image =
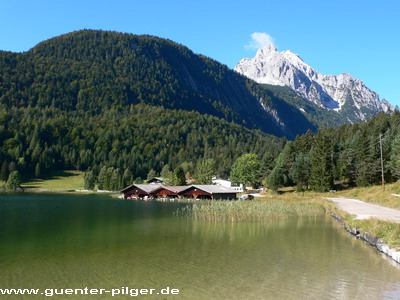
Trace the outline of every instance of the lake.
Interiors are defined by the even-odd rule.
[[[10,288],[61,289],[82,289],[86,287],[97,289],[121,289],[125,287],[132,289],[179,289],[179,295],[159,296],[143,295],[138,298],[171,299],[400,299],[400,271],[397,265],[385,259],[373,248],[349,235],[330,217],[305,218],[285,220],[272,220],[259,223],[217,223],[184,219],[172,215],[177,208],[186,204],[174,203],[149,202],[113,199],[106,195],[89,195],[14,193],[1,193],[0,201],[0,289]],[[110,294],[86,296],[57,295],[56,299],[110,299]],[[0,296],[9,298],[25,299],[21,296]],[[26,298],[52,298],[41,295]],[[116,296],[112,299],[129,298]]]

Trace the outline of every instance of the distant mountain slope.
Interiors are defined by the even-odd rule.
[[[66,111],[55,108],[38,108],[26,107],[7,109],[0,104],[0,158],[1,176],[7,177],[9,169],[18,169],[25,177],[34,176],[39,177],[48,175],[49,171],[70,169],[81,170],[93,170],[97,176],[102,167],[116,169],[115,179],[119,181],[124,177],[124,183],[116,189],[132,183],[132,177],[145,179],[148,173],[152,169],[159,173],[166,164],[172,171],[183,163],[192,165],[192,173],[195,165],[205,158],[211,158],[218,162],[217,173],[226,178],[235,159],[245,153],[257,153],[262,160],[270,156],[274,158],[279,154],[285,144],[286,138],[280,139],[257,130],[251,130],[239,125],[211,116],[191,111],[166,109],[162,107],[139,104],[122,111],[110,110],[93,116],[79,111]]]
[[[167,40],[150,36],[138,36],[130,34],[89,30],[83,30],[60,36],[41,43],[25,53],[0,52],[0,102],[9,106],[53,107],[69,111],[77,110],[95,114],[108,109],[125,109],[131,105],[141,103],[173,109],[195,110],[203,114],[208,114],[252,128],[259,129],[267,133],[292,138],[310,129],[315,130],[316,126],[301,112],[290,104],[277,98],[267,102],[259,100],[267,97],[263,89],[258,88],[256,84],[219,63],[209,58],[195,54],[186,47]]]
[[[341,119],[352,122],[357,122],[366,120],[380,112],[393,111],[394,107],[384,99],[380,100],[378,94],[370,90],[359,80],[348,74],[342,73],[337,76],[331,75],[323,75],[305,63],[299,56],[288,50],[286,51],[278,52],[274,45],[269,44],[258,50],[255,58],[246,58],[241,60],[235,67],[236,71],[259,83],[283,86],[287,86],[296,91],[298,95],[324,109],[338,112]]]

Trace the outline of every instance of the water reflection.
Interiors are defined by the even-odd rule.
[[[82,197],[63,195],[27,195],[23,197],[9,196],[0,200],[0,269],[0,287],[64,288],[88,286],[96,288],[112,288],[124,286],[148,288],[161,288],[168,286],[182,290],[180,296],[173,298],[196,299],[395,299],[400,297],[400,272],[384,259],[371,247],[358,240],[354,240],[337,224],[328,217],[293,219],[276,219],[260,223],[230,223],[195,221],[171,216],[180,204],[112,200],[103,196]]]

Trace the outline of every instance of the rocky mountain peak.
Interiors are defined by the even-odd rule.
[[[268,44],[258,50],[254,58],[247,58],[243,59],[236,65],[235,70],[240,73],[259,83],[286,86],[290,87],[294,90],[302,97],[325,109],[341,112],[344,107],[347,114],[351,114],[348,120],[357,121],[362,121],[381,111],[391,111],[395,109],[387,100],[381,101],[378,94],[366,87],[364,83],[358,79],[347,73],[342,73],[337,76],[331,75],[325,75],[317,71],[302,60],[301,57],[289,50],[279,52],[273,44]]]

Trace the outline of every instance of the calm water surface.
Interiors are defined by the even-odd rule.
[[[179,289],[180,295],[165,297],[169,299],[400,299],[400,271],[397,266],[386,260],[374,249],[348,235],[341,227],[328,217],[288,220],[278,220],[262,223],[248,223],[230,224],[193,221],[174,217],[173,212],[182,204],[128,201],[114,199],[101,195],[9,194],[0,194],[0,288],[103,288],[108,289],[124,287],[161,289],[167,287]],[[58,296],[53,298],[96,299],[119,299],[115,297],[99,296]],[[160,296],[142,296],[141,299],[156,299]],[[28,298],[52,298],[42,296]],[[24,299],[20,295],[14,299]]]

